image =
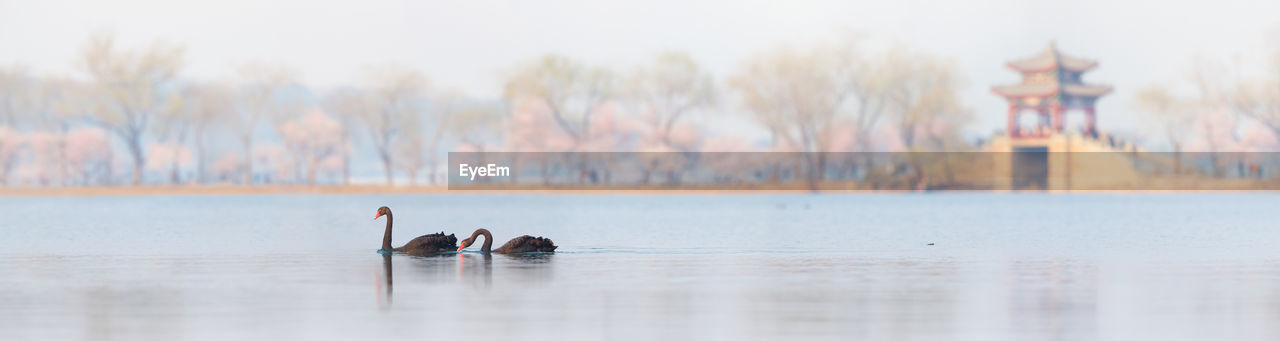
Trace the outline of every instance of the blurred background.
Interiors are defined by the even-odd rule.
[[[1003,140],[1042,123],[1009,119],[1010,100],[992,89],[1027,81],[1010,65],[1045,52],[1096,62],[1082,82],[1111,87],[1096,103],[1096,131],[1068,119],[1055,134],[1101,140],[1099,151],[1148,151],[1168,153],[1275,152],[1280,146],[1280,10],[1280,3],[1269,1],[1174,2],[1158,1],[607,1],[473,1],[0,1],[0,187],[50,187],[161,184],[181,185],[352,184],[439,185],[446,181],[447,152],[810,152],[1001,151]],[[1192,173],[1216,177],[1273,177],[1274,169],[1207,158],[1180,161],[1157,172]],[[871,172],[853,172],[853,179],[866,180]],[[911,188],[927,177],[914,172]]]
[[[1280,1],[967,0],[963,1],[666,0],[268,1],[34,1],[0,0],[0,217],[0,340],[115,339],[396,339],[449,334],[478,339],[827,339],[1280,340],[1280,265],[1275,251],[1276,193],[980,193],[813,195],[798,191],[595,195],[606,192],[458,193],[457,163],[511,167],[511,177],[468,180],[466,189],[716,189],[873,190],[1280,189]],[[401,244],[437,230],[464,238],[476,227],[492,229],[499,243],[522,234],[552,238],[559,247],[553,255],[489,255],[472,251],[435,257],[374,254],[383,239]],[[396,232],[389,217],[371,221],[376,206],[395,208]]]

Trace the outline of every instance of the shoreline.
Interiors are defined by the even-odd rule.
[[[518,194],[573,195],[710,195],[743,194],[929,194],[950,193],[1057,194],[1174,194],[1201,193],[1279,193],[1275,188],[1247,189],[1094,189],[1012,190],[1004,189],[984,190],[964,189],[923,191],[891,189],[825,189],[813,190],[791,186],[760,186],[741,188],[641,188],[632,186],[624,187],[531,187],[508,189],[450,189],[446,186],[344,185],[262,185],[250,186],[228,185],[143,185],[137,186],[49,187],[0,187],[0,197],[42,196],[49,197],[74,196],[160,196],[183,195],[322,195],[381,194],[406,195],[495,195]]]

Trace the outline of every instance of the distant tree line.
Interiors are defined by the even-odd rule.
[[[674,51],[661,53],[644,65],[622,72],[556,54],[517,63],[506,71],[501,98],[478,98],[432,85],[424,74],[408,66],[392,64],[370,66],[348,86],[320,89],[303,84],[301,72],[286,65],[255,62],[235,67],[233,80],[199,81],[182,76],[187,54],[183,46],[159,42],[140,48],[122,48],[111,35],[97,34],[86,41],[76,62],[77,76],[34,75],[19,66],[0,67],[0,186],[84,186],[130,184],[349,184],[354,153],[376,158],[386,184],[405,178],[411,186],[444,180],[444,156],[451,151],[560,152],[805,152],[798,177],[818,182],[836,175],[865,176],[872,160],[831,156],[838,152],[963,151],[976,148],[961,135],[974,116],[957,94],[967,83],[954,64],[945,58],[904,47],[868,49],[855,39],[759,51],[723,80],[717,80],[690,55]],[[1193,130],[1201,132],[1201,149],[1216,150],[1252,137],[1235,134],[1237,126],[1203,114],[1251,118],[1267,128],[1273,140],[1280,127],[1280,71],[1227,86],[1205,80],[1200,98],[1187,101],[1156,85],[1139,93],[1140,108],[1162,121],[1175,151],[1191,149],[1181,141]],[[678,182],[683,161],[662,157],[635,164],[643,182]],[[722,115],[735,115],[768,131],[769,139],[757,141],[711,129]],[[914,181],[923,181],[924,175],[909,164],[898,167]],[[579,172],[579,182],[604,181],[598,175]],[[580,171],[603,161],[577,160]]]
[[[1248,166],[1247,157],[1224,156],[1224,153],[1277,152],[1280,144],[1280,38],[1278,34],[1269,55],[1263,57],[1262,65],[1232,65],[1205,58],[1195,58],[1180,81],[1147,84],[1135,94],[1135,106],[1159,132],[1156,137],[1170,146],[1175,166],[1168,168],[1175,174],[1194,172],[1216,177],[1229,176],[1243,177],[1260,175],[1256,165]],[[1189,160],[1186,156],[1189,151],[1196,158]],[[1247,68],[1254,71],[1240,72],[1240,68]],[[1180,93],[1178,87],[1191,89]]]
[[[321,90],[305,86],[298,71],[283,64],[251,63],[235,68],[235,81],[198,81],[182,77],[187,54],[183,46],[159,42],[137,49],[122,48],[111,35],[97,34],[86,40],[76,63],[83,77],[37,76],[18,66],[0,68],[0,184],[15,186],[68,186],[161,183],[305,184],[350,182],[352,153],[372,153],[380,164],[386,184],[403,175],[413,185],[423,176],[429,184],[443,178],[443,155],[449,151],[635,151],[658,152],[729,151],[845,151],[943,149],[963,145],[958,132],[972,117],[955,95],[963,82],[952,64],[938,57],[899,48],[881,54],[864,51],[848,42],[797,49],[785,48],[759,53],[725,83],[717,81],[687,53],[665,51],[648,64],[625,73],[553,54],[515,65],[507,75],[502,99],[480,99],[433,87],[423,73],[403,65],[374,65],[352,86]],[[725,112],[738,112],[772,133],[769,142],[753,142],[737,136],[712,134],[702,121],[690,118]],[[672,170],[648,164],[647,175],[673,177]]]

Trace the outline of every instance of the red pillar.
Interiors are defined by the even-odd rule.
[[[1017,133],[1016,129],[1017,127],[1017,109],[1016,105],[1011,102],[1009,105],[1008,114],[1007,130],[1007,134],[1011,137],[1016,137]]]
[[[1054,103],[1051,108],[1052,122],[1052,126],[1054,131],[1059,133],[1063,131],[1063,112],[1061,104]]]
[[[1038,119],[1037,126],[1034,133],[1039,137],[1046,133],[1052,129],[1052,116],[1050,110],[1043,107],[1037,108]]]
[[[1096,115],[1094,106],[1090,106],[1085,109],[1086,115],[1086,131],[1088,135],[1092,136],[1096,136]]]

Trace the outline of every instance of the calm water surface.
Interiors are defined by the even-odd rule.
[[[428,339],[802,339],[1136,340],[1280,340],[1280,196],[1272,194],[1082,195],[1014,194],[858,195],[332,195],[100,197],[0,197],[0,340],[365,339],[374,337]],[[553,238],[562,251],[551,255],[487,256],[472,252],[431,257],[377,255],[385,220],[371,220],[380,205],[392,207],[396,220],[394,243],[441,230],[464,237],[479,226],[492,230],[499,244],[523,233]]]

